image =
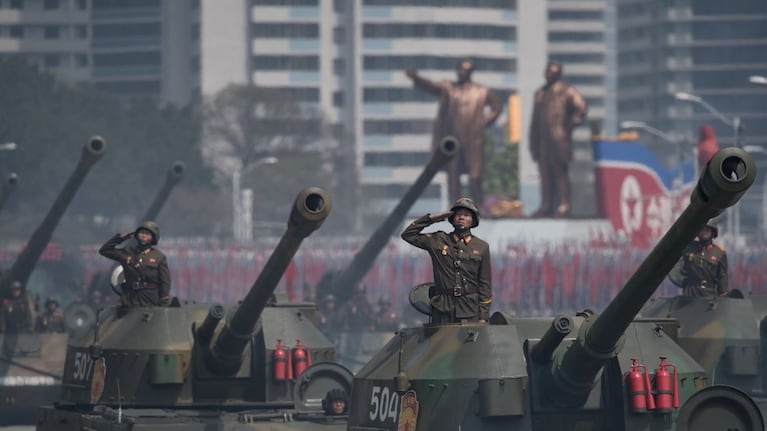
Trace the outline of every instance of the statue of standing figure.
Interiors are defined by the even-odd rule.
[[[529,133],[529,147],[533,160],[537,162],[541,185],[541,204],[538,210],[533,213],[532,217],[569,217],[571,211],[570,186],[568,173],[569,163],[572,159],[572,132],[575,127],[583,123],[587,113],[588,106],[581,94],[572,86],[561,80],[562,66],[559,62],[550,61],[545,71],[546,83],[535,92],[534,107]],[[556,208],[553,204],[557,201]]]
[[[453,202],[465,194],[460,190],[460,175],[466,172],[469,176],[470,195],[481,208],[484,203],[484,193],[482,184],[485,173],[484,140],[484,129],[493,124],[501,113],[502,104],[498,97],[487,87],[476,83],[470,79],[475,66],[471,60],[465,59],[458,62],[456,70],[457,78],[456,82],[450,81],[434,82],[420,76],[415,69],[408,69],[405,73],[413,82],[414,87],[432,94],[440,99],[438,113],[434,123],[432,141],[432,152],[436,149],[441,139],[448,135],[453,136],[461,143],[460,153],[446,166],[448,181],[448,199]],[[485,107],[490,107],[487,113]]]

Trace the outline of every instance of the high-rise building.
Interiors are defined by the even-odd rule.
[[[673,136],[686,138],[675,144],[655,139],[656,150],[666,155],[682,152],[689,154],[698,138],[699,127],[705,123],[714,126],[720,146],[753,145],[752,149],[765,151],[767,141],[767,90],[748,81],[751,75],[764,75],[767,67],[767,2],[760,0],[674,0],[617,0],[618,44],[618,113],[622,121],[639,121]],[[744,202],[750,209],[742,211],[744,227],[767,226],[760,198],[762,176],[748,193]],[[738,121],[743,124],[742,133],[736,133]],[[765,158],[754,152],[755,157]]]
[[[199,11],[194,0],[163,1],[159,0],[1,0],[0,5],[0,56],[22,54],[28,59],[66,79],[74,81],[88,81],[105,90],[123,97],[150,97],[161,103],[184,105],[192,99],[199,85]]]

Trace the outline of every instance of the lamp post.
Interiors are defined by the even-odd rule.
[[[278,162],[278,158],[271,156],[267,156],[259,159],[241,168],[234,170],[232,174],[233,202],[233,235],[236,240],[243,241],[252,239],[252,225],[250,221],[252,218],[252,189],[243,190],[241,186],[241,176],[248,171],[262,165],[275,164]]]
[[[656,128],[652,127],[645,123],[640,121],[631,121],[627,120],[620,123],[620,127],[623,129],[639,129],[644,130],[653,135],[659,137],[667,142],[675,144],[679,143],[679,141],[669,134],[662,131]]]
[[[734,143],[735,147],[742,148],[742,122],[739,116],[735,116],[731,118],[727,117],[704,100],[699,96],[685,92],[678,92],[673,95],[678,100],[683,101],[687,101],[699,104],[724,123],[733,128],[734,134]],[[736,239],[740,239],[740,204],[736,204],[732,209],[732,217],[727,216],[727,226],[728,230]]]

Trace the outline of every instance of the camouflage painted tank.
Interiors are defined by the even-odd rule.
[[[33,423],[38,405],[52,401],[59,393],[64,362],[67,333],[0,333],[0,420],[0,424],[19,423]],[[101,158],[106,151],[107,143],[103,138],[96,136],[90,138],[84,147],[79,162],[49,211],[13,264],[0,279],[0,298],[6,297],[11,282],[18,281],[25,285],[50,239],[63,214],[81,185],[91,166]]]
[[[702,365],[713,383],[734,386],[750,394],[762,396],[767,388],[767,351],[762,351],[767,344],[767,321],[762,320],[767,313],[765,299],[751,296],[747,297],[734,288],[727,296],[710,297],[706,296],[694,297],[690,296],[662,297],[651,300],[641,311],[642,316],[653,318],[666,318],[673,319],[677,326],[675,330],[677,343]],[[756,175],[755,164],[749,163],[744,165],[737,176],[751,181]],[[731,154],[736,154],[736,150],[728,148],[721,151],[711,163],[721,163],[721,159]],[[737,188],[740,184],[736,181],[731,184],[723,183],[733,189]]]
[[[387,244],[395,230],[400,228],[405,217],[416,201],[423,193],[439,170],[459,152],[460,144],[453,136],[447,136],[441,140],[430,160],[416,180],[409,188],[387,217],[355,255],[352,260],[344,269],[337,271],[330,271],[324,274],[316,289],[318,301],[332,294],[341,308],[346,303],[360,286],[362,280],[372,267],[376,258]],[[353,369],[357,369],[363,364],[381,347],[390,340],[393,334],[391,331],[363,331],[361,327],[359,332],[339,331],[333,330],[331,336],[335,340],[341,362]]]
[[[710,386],[705,370],[667,335],[659,321],[634,319],[681,254],[683,249],[706,221],[736,203],[754,179],[744,172],[753,163],[745,151],[735,150],[718,153],[702,175],[686,209],[601,314],[585,311],[572,316],[563,315],[552,318],[512,318],[496,312],[488,324],[474,323],[435,325],[404,329],[355,375],[348,431],[436,430],[533,431],[564,430],[763,430],[764,422],[758,407],[745,393],[729,386]],[[428,313],[428,301],[422,286],[410,294],[413,303]]]
[[[70,339],[67,352],[62,399],[54,406],[40,408],[37,430],[206,430],[345,430],[345,415],[352,376],[346,368],[334,362],[335,351],[332,344],[312,323],[313,305],[278,303],[273,295],[279,281],[303,239],[319,227],[330,212],[331,202],[327,194],[319,188],[308,188],[298,194],[290,214],[286,231],[257,279],[238,306],[171,302],[169,307],[120,307],[108,309],[100,315],[92,330],[80,337]]]
[[[8,198],[15,189],[17,185],[18,181],[18,176],[14,173],[10,173],[7,177],[3,185],[0,189],[0,211],[3,208]]]

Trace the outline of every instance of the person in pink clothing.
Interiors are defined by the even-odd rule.
[[[714,129],[710,124],[705,124],[699,127],[699,139],[697,144],[698,164],[699,169],[703,169],[711,158],[719,149],[719,145],[715,133]]]

